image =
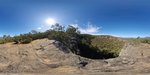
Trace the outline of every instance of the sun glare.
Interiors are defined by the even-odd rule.
[[[57,24],[56,23],[55,19],[51,18],[47,18],[49,19],[46,19],[46,24],[51,25]]]

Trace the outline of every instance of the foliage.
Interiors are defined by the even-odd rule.
[[[64,27],[58,24],[52,26],[52,30],[47,31],[48,35],[48,38],[51,39],[62,42],[65,38],[64,36],[65,34]]]
[[[150,38],[142,38],[136,37],[138,38],[127,38],[125,39],[135,44],[146,43],[146,44],[150,44]]]
[[[33,40],[31,38],[28,38],[24,39],[20,42],[23,44],[27,44],[31,42]]]
[[[73,53],[78,54],[79,54],[78,44],[79,38],[78,38],[80,33],[79,33],[78,29],[71,26],[68,26],[66,30],[64,30],[64,27],[59,25],[60,24],[55,24],[57,25],[52,26],[52,30],[47,31],[47,33],[49,33],[48,37],[49,39],[53,39],[60,42],[64,45],[68,47]]]
[[[141,43],[145,43],[150,44],[150,38],[143,38],[142,40],[141,38]]]
[[[15,44],[20,44],[18,43],[25,44],[29,43],[33,40],[32,39],[29,35],[30,34],[20,34],[20,36],[14,36],[14,40]]]
[[[0,39],[0,44],[2,44],[6,43],[4,39]]]
[[[99,36],[95,38],[92,40],[92,44],[93,46],[98,48],[99,50],[99,52],[103,52],[111,54],[113,54],[114,57],[117,57],[119,54],[124,45],[124,42],[123,41],[118,39],[118,38],[110,36],[106,36],[102,35],[104,36]]]
[[[96,36],[88,34],[81,34],[80,36],[81,40],[82,38],[81,43],[86,45],[90,45],[92,41],[92,38],[93,40]]]
[[[13,38],[9,35],[3,35],[3,36],[0,40],[0,44],[8,43],[9,42],[13,42]]]

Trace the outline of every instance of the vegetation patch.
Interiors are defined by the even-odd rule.
[[[145,38],[141,39],[141,42],[144,43],[150,44],[150,38]]]
[[[142,38],[139,37],[135,38],[124,38],[130,42],[131,42],[135,44],[145,43],[146,44],[150,44],[150,38]]]
[[[109,54],[113,56],[113,57],[117,57],[119,54],[124,45],[124,42],[122,40],[117,38],[117,37],[108,36],[104,35],[100,36],[98,36],[93,39],[92,40],[92,44],[93,46],[98,48],[98,52],[103,52],[108,54],[109,56]]]

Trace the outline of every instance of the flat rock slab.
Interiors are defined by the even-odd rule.
[[[139,44],[130,43],[126,43],[126,44],[122,50],[121,51],[119,56],[126,56],[136,58],[141,58],[150,56],[150,44],[139,43]]]
[[[0,74],[1,75],[150,75],[150,73],[133,73],[119,72],[102,72],[98,73],[73,73],[75,74],[71,73],[73,74],[69,73],[71,74],[67,73],[46,73],[42,74],[32,73],[5,73],[7,74],[4,73]]]

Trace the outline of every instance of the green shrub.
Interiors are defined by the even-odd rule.
[[[30,38],[25,38],[27,39],[22,39],[21,42],[23,44],[27,44],[31,42],[33,40]]]
[[[4,44],[9,42],[13,42],[13,38],[9,35],[4,35],[0,40],[0,44]]]
[[[15,44],[19,44],[21,40],[21,37],[17,36],[14,36],[13,38],[13,42],[15,42]]]
[[[13,42],[14,40],[15,44],[26,44],[31,42],[32,40],[32,38],[27,34],[21,34],[18,36],[14,36],[13,38]]]

